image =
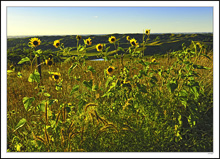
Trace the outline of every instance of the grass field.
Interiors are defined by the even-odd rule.
[[[142,51],[148,44],[143,43],[129,46],[129,48],[120,48],[115,45],[115,56],[108,56],[108,50],[106,46],[99,47],[94,45],[89,49],[97,49],[101,57],[109,60],[101,61],[91,61],[85,59],[86,44],[78,47],[78,51],[70,52],[73,56],[64,61],[57,62],[50,65],[48,61],[52,61],[55,56],[48,59],[47,64],[41,63],[41,79],[34,59],[25,58],[21,60],[21,66],[13,68],[8,65],[7,84],[7,148],[8,152],[120,152],[213,152],[213,51],[206,52],[200,44],[192,42],[192,46],[186,47],[181,50],[158,56],[143,56]],[[41,57],[40,52],[34,50],[35,58]],[[125,56],[117,55],[118,51],[122,51]],[[161,43],[156,41],[149,45],[158,45]],[[62,44],[59,48],[62,53]],[[95,52],[91,55],[98,55]]]

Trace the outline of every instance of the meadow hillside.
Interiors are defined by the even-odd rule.
[[[192,40],[201,42],[206,48],[208,52],[213,49],[213,33],[204,33],[202,34],[151,34],[145,48],[145,55],[158,55],[165,54],[169,52],[180,50],[182,49],[183,42],[186,46],[190,46]],[[87,55],[89,59],[93,59],[97,58],[96,56],[97,52],[94,46],[99,43],[107,44],[107,47],[110,46],[109,51],[113,51],[115,48],[109,44],[108,39],[110,36],[114,36],[120,40],[120,47],[127,48],[131,45],[126,39],[126,36],[130,36],[132,38],[136,38],[137,42],[141,43],[143,39],[143,34],[109,34],[107,35],[98,35],[82,36],[82,39],[87,39],[90,37],[92,40],[92,46],[87,49]],[[64,36],[40,36],[37,38],[41,39],[41,45],[37,48],[43,50],[43,56],[45,60],[48,54],[52,53],[54,54],[58,51],[53,45],[54,40],[59,40],[64,43],[65,47],[72,47],[70,54],[63,56],[76,55],[76,46],[77,44],[76,35],[68,35]],[[30,57],[30,49],[27,45],[31,37],[25,37],[21,38],[7,38],[7,60],[15,64],[23,58],[26,57]],[[79,44],[83,45],[84,41],[80,39]],[[112,52],[113,56],[116,53]]]
[[[27,46],[30,38],[8,39],[7,101],[7,152],[14,152],[213,152],[213,65],[212,34],[170,34],[150,35],[147,41],[141,34],[114,34],[99,36],[82,36],[81,40],[76,40],[76,36],[45,36],[32,39],[31,47]],[[101,58],[105,61],[91,61],[92,58]],[[128,35],[134,40],[126,41]],[[82,39],[88,39],[85,45]]]

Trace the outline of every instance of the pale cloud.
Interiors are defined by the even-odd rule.
[[[98,18],[98,16],[93,16],[94,18]]]

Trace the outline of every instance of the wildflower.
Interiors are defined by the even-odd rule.
[[[68,106],[72,106],[72,103],[68,103]]]
[[[21,72],[18,72],[17,76],[18,78],[22,78],[22,76]]]
[[[202,47],[201,43],[197,42],[196,45],[200,47],[198,48],[202,48]]]
[[[84,43],[87,45],[91,45],[92,44],[91,39],[92,38],[89,38],[85,40],[84,39]]]
[[[156,62],[156,61],[155,57],[153,60],[152,58],[152,62]]]
[[[53,45],[57,48],[60,46],[60,41],[59,40],[55,40]]]
[[[130,44],[133,46],[138,46],[137,40],[135,40],[134,38],[130,40]]]
[[[22,144],[20,143],[19,143],[15,145],[16,150],[19,152],[21,151]]]
[[[51,59],[52,61],[53,56],[51,53],[49,56],[50,61]]]
[[[96,47],[97,51],[102,51],[103,47],[103,45],[101,44],[97,44]]]
[[[76,38],[78,40],[80,40],[82,37],[83,36],[77,35]]]
[[[61,78],[61,74],[56,72],[55,72],[52,77],[56,82],[60,80]]]
[[[109,36],[109,41],[110,43],[114,43],[116,40],[117,39],[113,36],[111,36],[110,38]]]
[[[145,32],[147,35],[150,35],[150,30],[148,29],[146,29]]]
[[[10,69],[13,70],[15,70],[15,68],[13,64],[11,66],[10,64]]]
[[[53,65],[53,61],[49,58],[48,60],[45,60],[46,65],[51,66]]]
[[[127,41],[130,41],[130,36],[128,36],[126,37]]]
[[[111,66],[110,65],[107,69],[107,74],[112,75],[114,71],[115,68]]]
[[[36,38],[31,38],[29,44],[33,45],[32,46],[32,47],[36,47],[40,45],[41,42],[40,39]]]

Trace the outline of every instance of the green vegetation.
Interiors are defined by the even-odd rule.
[[[135,38],[137,42],[127,42],[125,35],[116,34],[104,36],[90,36],[92,44],[81,40],[76,40],[75,36],[41,38],[41,43],[33,40],[30,48],[24,49],[20,55],[13,53],[13,45],[9,45],[8,52],[9,62],[16,63],[15,67],[8,63],[7,80],[7,148],[8,152],[94,152],[213,152],[213,52],[208,49],[203,41],[198,37],[203,36],[209,38],[213,35],[199,35],[188,38],[177,35],[172,36],[176,42],[170,41],[170,35],[160,35],[160,41],[153,41],[158,35],[145,38],[146,35],[128,34],[131,38]],[[19,42],[28,44],[29,37],[21,39],[7,39],[20,48]],[[105,61],[88,61],[90,55],[105,59]],[[109,36],[114,36],[116,41],[108,43]],[[198,38],[190,43],[184,42],[191,38]],[[35,64],[38,57],[42,58],[42,63]],[[37,69],[41,65],[41,76]],[[157,54],[152,53],[151,50],[158,50]],[[85,40],[90,37],[81,37]]]

